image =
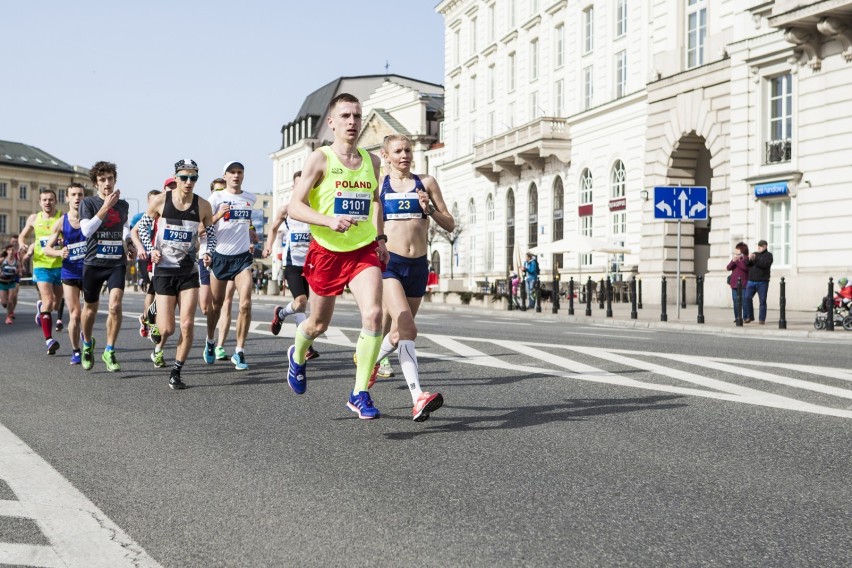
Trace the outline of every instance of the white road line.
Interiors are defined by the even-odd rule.
[[[850,390],[814,382],[776,375],[769,373],[752,369],[742,366],[737,366],[720,362],[711,358],[686,356],[666,353],[655,355],[671,360],[678,361],[694,365],[717,370],[740,376],[763,380],[774,383],[812,391],[848,399],[852,399],[852,391]]]
[[[0,542],[0,562],[6,565],[35,566],[45,568],[63,568],[70,565],[65,564],[51,547],[40,545],[30,545]]]
[[[7,500],[0,500],[0,517],[11,517],[28,518],[29,516],[28,512],[23,507],[19,501]]]
[[[0,476],[18,499],[25,516],[34,519],[50,543],[50,547],[0,543],[0,564],[94,568],[144,567],[159,568],[159,564],[64,477],[9,430],[0,424]]]

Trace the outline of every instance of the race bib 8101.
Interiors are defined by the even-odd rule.
[[[346,192],[338,191],[335,196],[334,203],[334,216],[350,216],[357,220],[366,220],[369,218],[370,204],[372,197],[372,193],[368,192]]]

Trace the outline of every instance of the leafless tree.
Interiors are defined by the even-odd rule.
[[[437,236],[449,243],[451,248],[450,253],[450,278],[453,279],[454,275],[453,266],[454,262],[453,253],[455,244],[459,239],[465,228],[463,223],[456,215],[455,224],[453,231],[446,231],[433,222],[430,226],[430,244],[433,240],[431,236],[433,229]],[[474,251],[470,251],[470,255],[474,253]]]

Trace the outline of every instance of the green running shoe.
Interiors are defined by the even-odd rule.
[[[106,365],[108,371],[113,372],[117,372],[121,370],[120,366],[116,359],[114,351],[105,351],[102,356],[102,360]]]
[[[216,360],[226,360],[229,358],[226,351],[223,346],[218,346],[215,350],[215,354]]]
[[[164,356],[162,351],[153,351],[150,357],[155,367],[161,368],[165,366]]]
[[[87,347],[84,342],[82,347],[81,360],[82,368],[87,371],[93,368],[94,360],[94,356],[95,340],[96,339],[92,338],[91,346]]]

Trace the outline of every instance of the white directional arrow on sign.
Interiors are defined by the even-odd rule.
[[[680,201],[680,214],[681,218],[687,218],[687,207],[688,197],[685,191],[681,191],[677,199]]]
[[[663,212],[664,212],[669,216],[671,216],[673,212],[669,204],[663,201],[661,201],[656,204],[656,208]]]
[[[689,216],[692,218],[705,209],[705,205],[704,204],[699,202],[694,205],[690,210]]]

